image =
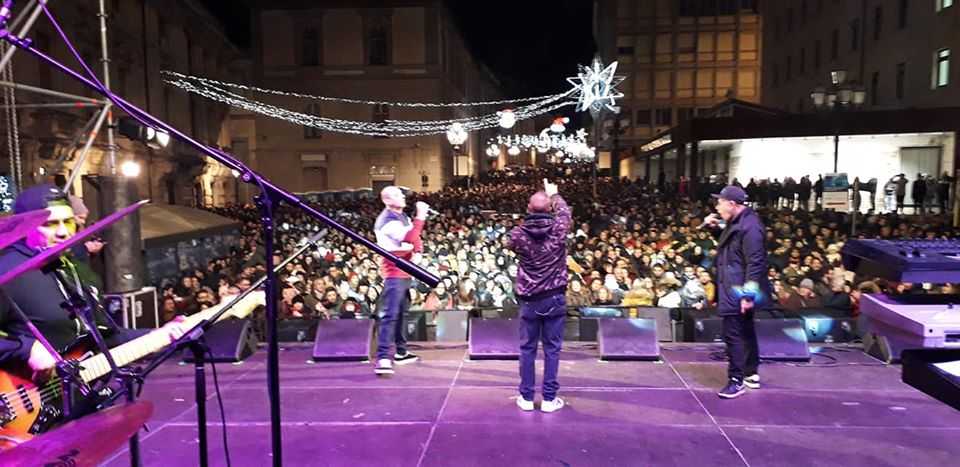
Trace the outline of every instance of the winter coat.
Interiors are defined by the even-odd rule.
[[[560,195],[552,195],[553,214],[543,213],[535,213],[527,215],[521,225],[511,230],[508,247],[516,253],[519,262],[515,288],[516,295],[520,298],[530,300],[556,293],[565,293],[568,278],[566,260],[566,237],[572,224],[571,210]]]

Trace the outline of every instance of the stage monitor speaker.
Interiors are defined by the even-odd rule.
[[[426,311],[407,311],[405,314],[404,325],[403,323],[404,334],[407,341],[427,341]]]
[[[823,343],[850,342],[854,341],[858,338],[857,333],[857,324],[855,318],[847,316],[833,316],[816,313],[811,314],[804,314],[801,318],[804,322],[804,326],[807,336],[808,342]]]
[[[902,381],[960,411],[960,349],[925,348],[923,349],[906,349],[902,351]]]
[[[655,319],[657,336],[660,342],[668,342],[676,340],[673,331],[671,317],[671,309],[662,307],[639,306],[635,307],[627,308],[628,313],[636,308],[636,314],[635,318],[646,319]]]
[[[658,336],[658,323],[655,319],[643,318],[627,318],[623,319],[599,319],[598,344],[601,360],[659,360],[660,356]]]
[[[520,334],[521,323],[519,319],[491,319],[471,318],[469,324],[469,338],[468,347],[470,360],[477,360],[484,359],[491,360],[519,360]]]
[[[722,318],[697,316],[692,316],[685,318],[684,325],[689,322],[689,327],[685,325],[685,333],[689,332],[691,337],[690,341],[697,342],[723,342],[722,324],[723,322]],[[691,330],[687,331],[687,327]]]
[[[338,319],[336,320],[322,320],[318,323],[312,355],[312,361],[365,361],[369,360],[374,325],[375,321],[371,319]]]
[[[590,318],[580,317],[579,320],[578,332],[580,341],[587,342],[596,342],[597,340],[599,318]]]
[[[436,340],[439,342],[463,342],[467,340],[468,312],[464,310],[446,310],[437,312],[436,325]]]
[[[802,319],[759,319],[754,321],[759,349],[759,358],[769,360],[800,361],[809,361],[810,357],[807,336]]]
[[[203,338],[204,342],[210,352],[204,357],[207,361],[232,363],[242,361],[254,353],[257,349],[257,339],[251,320],[246,319],[228,319],[218,322],[205,332]],[[192,351],[186,350],[183,354],[183,360],[187,362],[194,362]]]
[[[888,364],[896,364],[901,362],[901,353],[906,350],[917,346],[904,343],[890,337],[881,335],[874,332],[866,332],[863,337],[863,346],[864,352],[871,356]]]

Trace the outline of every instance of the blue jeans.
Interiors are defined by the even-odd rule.
[[[520,329],[521,341],[519,367],[521,382],[519,388],[521,396],[528,401],[534,401],[535,362],[539,342],[543,342],[544,354],[543,387],[542,386],[543,400],[548,401],[554,399],[559,389],[558,376],[560,352],[562,345],[566,312],[564,294],[561,293],[532,301],[521,300],[521,312],[522,324]]]
[[[377,359],[392,359],[390,352],[391,345],[396,344],[396,353],[403,354],[407,353],[405,336],[403,330],[403,322],[404,316],[410,305],[409,292],[411,285],[411,279],[386,278],[382,295],[382,303],[378,336]]]

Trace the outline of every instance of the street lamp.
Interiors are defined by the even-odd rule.
[[[815,109],[835,113],[840,111],[857,109],[866,101],[866,91],[862,85],[852,82],[847,82],[847,73],[843,70],[836,70],[831,72],[831,83],[830,87],[818,86],[811,91],[810,96]],[[840,129],[839,124],[834,116],[834,160],[833,173],[838,172],[838,161],[839,137]]]

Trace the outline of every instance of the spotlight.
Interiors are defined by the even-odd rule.
[[[131,160],[127,160],[121,164],[120,169],[122,175],[129,178],[133,178],[138,176],[141,172],[141,168],[140,164],[135,161]]]
[[[153,128],[144,126],[138,121],[129,117],[123,117],[118,121],[117,128],[120,134],[132,140],[141,142],[154,149],[162,149],[168,146],[170,142],[170,135],[165,132],[159,131]]]

